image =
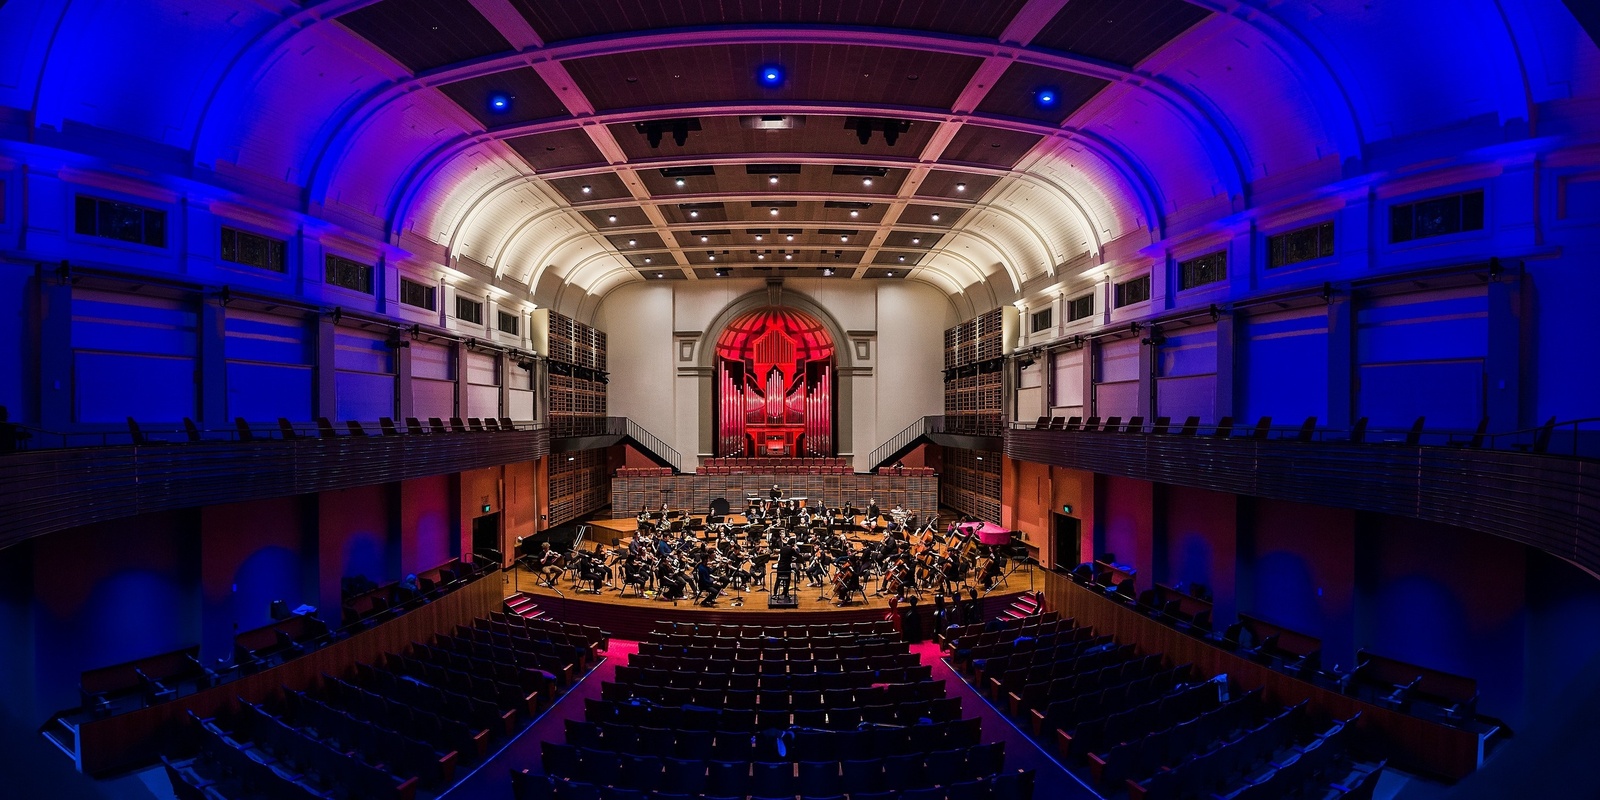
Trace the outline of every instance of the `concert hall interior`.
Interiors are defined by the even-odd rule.
[[[113,800],[843,800],[1600,798],[1600,492],[1600,381],[1594,337],[1600,275],[1600,3],[1574,0],[8,0],[0,15],[0,797]]]

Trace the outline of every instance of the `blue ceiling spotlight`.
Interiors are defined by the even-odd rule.
[[[488,108],[493,113],[506,113],[511,110],[513,98],[511,95],[501,92],[497,92],[489,95],[488,100]]]
[[[1059,90],[1052,86],[1046,86],[1036,89],[1035,94],[1035,104],[1042,108],[1051,108],[1057,105],[1059,98]]]
[[[774,88],[782,85],[784,81],[784,71],[781,66],[772,64],[762,66],[758,72],[758,79],[761,84],[767,87]]]

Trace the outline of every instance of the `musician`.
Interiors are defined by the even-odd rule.
[[[863,522],[863,527],[869,530],[875,529],[880,513],[880,509],[875,498],[871,498]]]
[[[550,548],[550,542],[539,542],[539,574],[544,577],[544,586],[555,587],[555,581],[560,581],[565,570],[562,566],[562,555]]]
[[[682,599],[686,583],[675,555],[661,559],[657,567],[657,584],[664,599]]]
[[[989,591],[1002,575],[1004,567],[1004,556],[997,553],[983,566],[980,581],[985,591]]]
[[[805,567],[804,572],[808,580],[808,585],[812,587],[819,587],[823,585],[827,574],[827,567],[824,560],[824,550],[817,546],[812,552],[811,557]]]
[[[783,492],[776,483],[774,484],[769,492],[769,496],[770,500],[775,501],[781,500],[783,497]]]
[[[696,567],[696,581],[698,589],[705,596],[700,605],[708,607],[714,606],[716,597],[720,595],[723,583],[714,576],[711,565],[711,556],[707,554]]]

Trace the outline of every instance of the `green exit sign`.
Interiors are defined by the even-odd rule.
[[[482,505],[482,513],[489,513],[491,510],[491,504],[486,503]]]
[[[1072,514],[1072,506],[1065,504],[1062,507],[1062,513],[1068,515]]]

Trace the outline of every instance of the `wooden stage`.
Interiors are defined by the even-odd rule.
[[[867,621],[881,619],[888,613],[888,596],[873,596],[878,579],[864,581],[867,597],[865,605],[858,600],[845,608],[834,605],[831,582],[827,588],[827,600],[820,599],[824,590],[808,586],[803,577],[798,581],[795,593],[799,601],[798,608],[768,609],[768,592],[744,592],[742,606],[732,605],[738,593],[726,590],[713,607],[701,607],[686,599],[673,601],[638,596],[631,589],[627,596],[620,596],[620,586],[606,589],[599,595],[576,591],[569,576],[559,580],[556,591],[539,584],[537,572],[517,566],[509,570],[510,584],[506,588],[508,595],[515,590],[534,596],[538,605],[564,621],[595,625],[621,638],[638,639],[649,633],[657,621],[772,625]],[[637,529],[634,518],[610,520],[596,519],[583,523],[594,526],[582,547],[592,550],[602,545],[609,547],[613,539],[628,540]],[[1029,589],[1028,576],[1019,571],[994,592],[983,598],[985,618],[994,617]],[[933,602],[931,593],[925,591],[917,603],[917,615],[925,636],[932,631]],[[860,517],[853,535],[870,542],[881,539],[882,533],[871,534],[859,529]],[[733,514],[728,520],[739,525],[745,518]]]

